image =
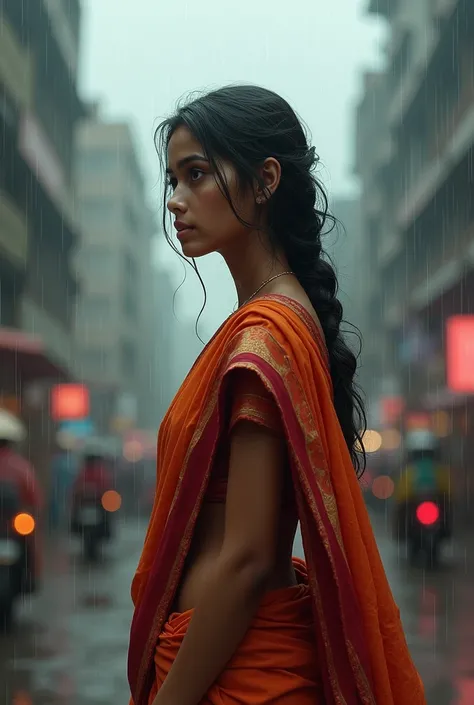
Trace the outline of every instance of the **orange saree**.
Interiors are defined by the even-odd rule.
[[[238,367],[254,370],[274,399],[278,408],[290,452],[291,470],[301,525],[317,655],[314,671],[321,674],[325,705],[424,705],[423,686],[409,654],[399,615],[386,578],[357,479],[332,402],[332,389],[325,346],[320,332],[306,311],[291,299],[270,294],[241,308],[222,325],[196,362],[164,417],[158,437],[158,480],[154,506],[142,555],[131,589],[135,608],[131,631],[128,668],[133,705],[148,705],[159,665],[159,641],[173,622],[169,614],[190,544],[223,425],[226,387],[230,372]],[[177,630],[182,629],[185,615],[178,616]]]

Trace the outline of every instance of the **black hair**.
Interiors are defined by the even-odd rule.
[[[319,160],[314,148],[309,146],[305,128],[288,102],[272,91],[253,85],[234,85],[221,88],[190,100],[178,107],[177,112],[159,125],[155,135],[155,144],[164,166],[170,137],[178,127],[185,126],[199,142],[214,171],[218,184],[238,219],[244,223],[235,209],[218,160],[228,161],[235,169],[241,185],[253,187],[256,181],[265,190],[257,169],[270,156],[281,164],[281,178],[278,188],[268,201],[268,232],[272,246],[284,252],[289,264],[308,296],[320,320],[324,332],[330,360],[330,369],[334,391],[334,405],[356,472],[361,473],[365,467],[365,454],[362,439],[367,424],[362,397],[354,379],[357,365],[356,356],[346,343],[340,329],[343,313],[342,305],[337,297],[338,285],[335,270],[323,249],[321,239],[328,222],[333,228],[336,220],[329,212],[326,192],[314,173]],[[168,241],[177,252],[167,233],[165,204],[168,192],[165,188],[163,207],[163,227]],[[192,265],[204,286],[193,259]]]

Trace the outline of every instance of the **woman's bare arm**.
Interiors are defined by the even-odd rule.
[[[284,440],[267,429],[249,421],[239,421],[232,431],[228,489],[227,493],[225,537],[222,550],[213,570],[209,575],[207,589],[196,606],[188,630],[172,667],[152,705],[197,705],[224,669],[245,635],[264,593],[268,576],[273,567],[277,549],[277,539],[284,465],[286,456]]]

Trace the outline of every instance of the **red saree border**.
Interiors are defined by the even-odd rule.
[[[324,333],[320,322],[312,317],[303,304],[291,297],[281,294],[275,293],[273,294],[266,294],[255,300],[254,303],[258,303],[260,301],[275,301],[282,304],[287,308],[291,309],[303,322],[309,330],[324,353],[327,361],[328,357]]]
[[[129,679],[135,705],[147,705],[154,676],[154,650],[177,588],[209,477],[213,458],[220,431],[226,376],[234,368],[247,367],[255,371],[275,399],[281,414],[291,451],[293,480],[295,485],[313,596],[317,642],[323,670],[327,668],[326,696],[328,703],[339,705],[376,705],[371,684],[369,660],[364,642],[360,611],[340,538],[337,534],[338,521],[336,504],[326,501],[334,495],[321,444],[304,392],[292,370],[285,351],[265,327],[256,326],[244,329],[237,335],[216,374],[203,408],[183,465],[163,537],[151,569],[143,596],[134,614],[131,631],[129,658]],[[330,518],[331,506],[337,514]]]

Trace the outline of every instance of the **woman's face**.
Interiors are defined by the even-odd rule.
[[[226,198],[221,191],[215,174],[200,144],[186,127],[181,126],[175,130],[169,142],[168,151],[168,176],[172,192],[167,204],[168,209],[174,215],[178,238],[184,255],[191,257],[199,257],[215,251],[223,253],[237,243],[250,230],[239,221]],[[220,162],[219,166],[231,197],[234,207],[244,221],[253,223],[256,216],[255,196],[249,187],[244,194],[238,187],[238,180],[234,168],[228,163]]]

